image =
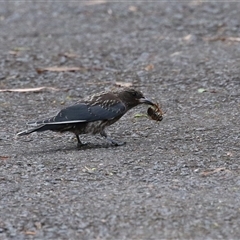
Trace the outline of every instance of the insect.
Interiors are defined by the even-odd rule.
[[[148,108],[147,113],[149,117],[153,120],[158,121],[162,121],[164,113],[161,109],[159,105],[160,104],[155,103],[157,104],[155,104],[152,106]]]

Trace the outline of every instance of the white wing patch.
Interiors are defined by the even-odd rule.
[[[42,123],[37,124],[36,122],[34,123],[29,123],[27,124],[28,126],[37,127],[41,125],[55,125],[66,124],[79,123],[86,122],[86,120],[73,120],[71,121],[54,122],[50,122]]]
[[[59,124],[66,124],[75,123],[79,123],[86,122],[86,120],[71,120],[73,121],[69,120],[71,121],[66,121],[56,122],[52,122],[46,123],[44,124],[49,125],[54,124],[52,125]]]

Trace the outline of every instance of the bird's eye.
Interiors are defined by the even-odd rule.
[[[137,97],[137,92],[133,92],[132,95],[135,97]]]

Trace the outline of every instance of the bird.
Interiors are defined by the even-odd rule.
[[[111,145],[118,146],[124,145],[126,142],[120,142],[110,138],[104,129],[117,121],[132,108],[140,104],[155,105],[151,101],[143,96],[143,93],[132,88],[125,88],[118,90],[98,93],[89,97],[79,101],[72,105],[63,109],[55,116],[47,119],[29,122],[26,124],[32,128],[17,133],[17,136],[22,136],[30,134],[34,132],[40,132],[48,130],[61,133],[66,132],[71,132],[75,134],[78,142],[77,146],[80,147],[84,145],[81,141],[79,135],[84,134],[99,134],[107,140]]]

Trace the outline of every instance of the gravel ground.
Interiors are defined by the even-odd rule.
[[[35,92],[0,92],[0,193],[0,239],[195,239],[240,239],[240,170],[239,166],[240,68],[240,3],[203,3],[199,1],[175,3],[157,2],[132,2],[126,3],[62,1],[1,1],[0,16],[0,89],[52,87]],[[24,129],[26,121],[51,116],[63,108],[90,94],[115,88],[118,83],[132,85],[154,101],[159,102],[166,113],[162,122],[158,123],[143,117],[136,118],[135,114],[145,114],[147,109],[144,105],[133,109],[118,122],[109,128],[109,134],[113,137],[128,143],[123,147],[111,147],[100,137],[83,136],[83,141],[91,142],[88,148],[76,149],[76,141],[71,134],[59,134],[48,132],[15,138],[16,133]],[[79,68],[74,71],[65,71],[72,67]]]

